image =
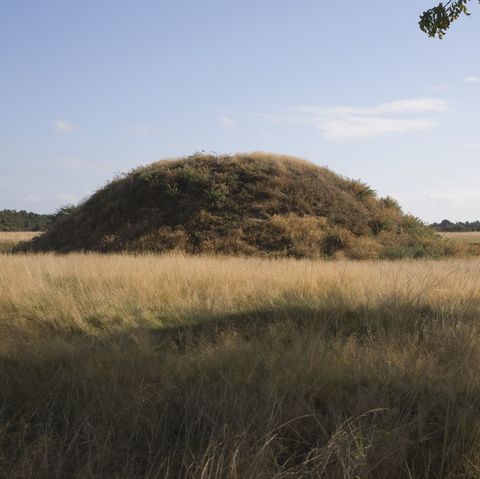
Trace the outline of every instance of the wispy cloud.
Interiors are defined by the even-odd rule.
[[[149,137],[154,136],[159,134],[161,130],[157,127],[152,126],[148,125],[135,125],[129,129],[129,131],[132,135],[136,136],[145,137]]]
[[[225,115],[222,118],[222,123],[225,127],[230,128],[235,127],[237,124],[234,120],[229,117]]]
[[[465,180],[461,179],[455,180],[455,179],[436,182],[436,184],[426,188],[424,193],[427,198],[443,206],[453,206],[471,204],[477,204],[480,199],[480,177],[476,176],[472,176]]]
[[[424,118],[411,118],[363,117],[349,116],[344,118],[322,121],[317,127],[323,134],[325,138],[330,139],[365,138],[370,138],[379,136],[409,132],[427,131],[435,127],[436,121]]]
[[[446,90],[450,88],[449,85],[443,84],[439,84],[437,85],[433,85],[430,87],[431,91],[438,92],[438,91],[442,91]]]
[[[478,187],[470,186],[465,186],[461,188],[452,188],[448,189],[434,190],[427,192],[427,196],[431,199],[437,202],[442,203],[460,205],[479,200],[480,198],[480,191]]]
[[[310,124],[320,131],[324,138],[333,140],[363,138],[370,138],[407,132],[420,132],[430,130],[436,126],[438,122],[431,116],[450,109],[447,102],[438,98],[423,97],[411,99],[402,99],[380,104],[372,107],[361,107],[339,106],[326,107],[318,106],[300,106],[289,110],[285,115],[263,115],[259,117],[267,121],[278,122],[290,122]]]
[[[396,113],[420,113],[445,111],[449,109],[448,103],[441,99],[429,97],[423,97],[421,98],[396,100],[391,102],[383,103],[373,107],[350,107],[338,106],[330,107],[306,106],[301,106],[294,108],[295,111],[311,113],[338,115],[371,116]]]
[[[54,129],[57,134],[60,134],[65,135],[71,133],[73,129],[73,125],[69,122],[65,120],[57,120],[53,122]]]
[[[480,82],[480,77],[478,76],[470,76],[465,78],[464,78],[463,82],[466,83],[471,83],[469,84],[478,83]]]

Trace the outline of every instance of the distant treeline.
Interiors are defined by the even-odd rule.
[[[25,211],[5,210],[0,210],[0,231],[44,231],[53,218],[53,215],[39,214]]]
[[[466,222],[458,222],[454,223],[448,220],[444,220],[439,223],[434,223],[430,226],[435,229],[442,232],[465,232],[480,231],[480,221]]]

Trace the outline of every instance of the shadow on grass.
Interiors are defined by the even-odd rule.
[[[193,321],[156,328],[145,328],[139,327],[97,336],[100,342],[127,342],[136,341],[139,337],[146,336],[151,343],[162,349],[181,351],[200,346],[212,345],[232,338],[243,341],[261,341],[266,337],[280,338],[286,344],[293,338],[300,334],[311,335],[320,335],[326,338],[347,338],[353,336],[359,340],[395,336],[399,334],[415,335],[421,339],[429,330],[453,326],[459,322],[476,320],[476,308],[466,311],[457,312],[438,310],[427,304],[394,301],[390,299],[374,308],[343,308],[311,307],[303,305],[295,305],[258,309],[239,313],[217,314],[199,314]]]
[[[0,445],[3,455],[5,477],[94,477],[165,478],[312,477],[448,477],[452,477],[478,440],[478,387],[470,381],[471,372],[461,367],[464,350],[462,343],[446,358],[449,369],[440,369],[441,363],[426,360],[413,368],[418,344],[410,344],[408,333],[442,328],[449,318],[425,306],[390,302],[375,309],[311,308],[299,305],[216,316],[199,316],[196,323],[160,329],[139,328],[96,336],[79,335],[47,339],[36,347],[22,344],[10,358],[0,356]],[[386,365],[381,351],[387,342],[402,340],[401,352]],[[365,348],[342,341],[350,336],[373,339]],[[439,359],[446,352],[441,343],[427,353]],[[346,348],[340,354],[328,348],[332,342]],[[320,335],[325,348],[315,348],[315,334]],[[212,462],[221,473],[208,472]],[[209,345],[220,346],[209,354]],[[233,348],[228,344],[231,339],[238,342]]]

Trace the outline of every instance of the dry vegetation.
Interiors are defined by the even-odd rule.
[[[90,478],[395,478],[480,477],[480,260],[369,262],[336,262],[169,256],[83,255],[0,255],[0,477],[37,478],[67,477]]]
[[[13,232],[8,232],[0,231],[0,253],[10,251],[15,246],[20,243],[29,241],[36,237],[41,233],[37,232],[27,232],[23,231]]]
[[[480,232],[447,232],[443,233],[440,233],[442,237],[446,238],[446,239],[455,241],[472,243],[476,244],[480,244]]]
[[[440,234],[445,240],[456,245],[457,255],[470,256],[480,256],[480,232],[475,232],[445,232]]]
[[[32,239],[40,234],[39,232],[26,232],[22,231],[14,232],[8,232],[0,231],[0,243],[16,243],[24,241],[28,241]]]
[[[372,189],[360,181],[344,178],[327,169],[297,158],[261,153],[232,155],[194,155],[183,159],[157,162],[115,179],[77,207],[63,210],[58,213],[46,233],[26,247],[32,251],[163,252],[174,250],[190,254],[217,254],[307,258],[345,257],[356,259],[423,257],[436,258],[458,254],[455,244],[446,241],[412,215],[405,215],[396,201],[390,198],[378,198]]]

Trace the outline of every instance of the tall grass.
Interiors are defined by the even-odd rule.
[[[0,253],[10,252],[12,249],[20,243],[29,241],[36,237],[41,233],[37,232],[17,231],[0,231]]]
[[[478,477],[480,473],[480,288],[480,260],[372,262],[268,260],[212,257],[97,255],[2,255],[0,260],[0,477],[44,478],[61,477],[98,478],[307,478]]]
[[[463,232],[441,232],[440,235],[444,238],[455,241],[471,243],[480,244],[480,231],[467,231]]]

